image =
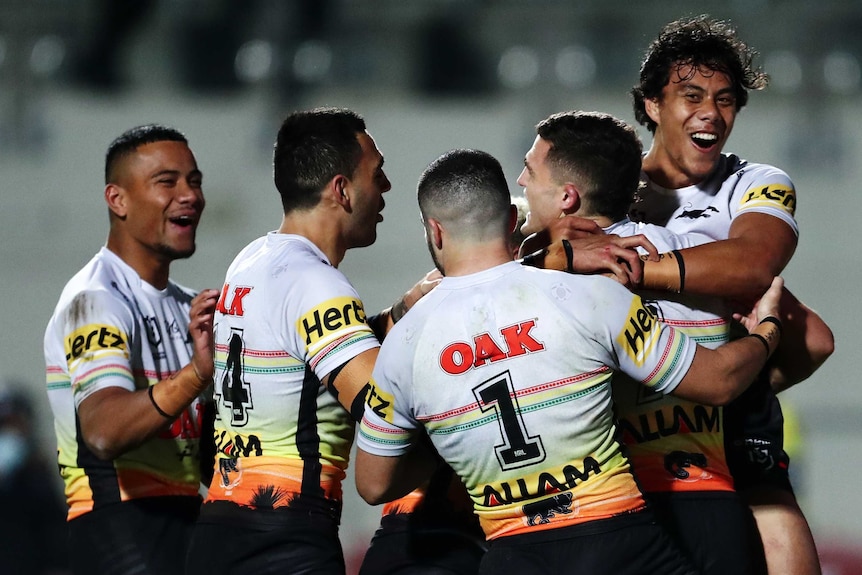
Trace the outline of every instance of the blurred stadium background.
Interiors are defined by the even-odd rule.
[[[513,193],[521,193],[515,181],[534,135],[533,126],[550,113],[568,109],[602,110],[634,122],[627,92],[636,80],[642,53],[664,22],[700,12],[732,20],[742,36],[762,53],[759,61],[773,78],[768,91],[754,94],[741,114],[727,149],[753,160],[776,164],[788,171],[799,189],[800,243],[785,276],[791,289],[826,319],[836,333],[836,353],[810,380],[783,394],[796,489],[823,554],[826,574],[861,573],[862,497],[859,493],[862,393],[852,358],[862,320],[856,293],[862,279],[859,256],[845,235],[856,229],[862,161],[862,3],[839,0],[623,1],[497,0],[0,0],[0,284],[4,295],[0,377],[6,387],[21,387],[33,397],[46,452],[55,448],[43,385],[42,333],[64,282],[104,243],[108,222],[101,194],[104,153],[109,142],[128,127],[152,121],[174,125],[186,133],[202,170],[208,206],[199,233],[198,252],[191,260],[174,264],[174,278],[191,287],[218,287],[231,257],[247,242],[280,224],[279,202],[271,182],[270,151],[280,119],[288,110],[323,105],[347,106],[362,113],[386,158],[386,170],[393,184],[375,246],[348,254],[342,266],[372,311],[387,305],[433,265],[426,253],[414,197],[415,180],[427,163],[454,146],[480,148],[498,156],[507,171]],[[377,512],[360,501],[348,480],[342,534],[346,553],[361,555],[377,522]]]

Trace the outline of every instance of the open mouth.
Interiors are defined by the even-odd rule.
[[[700,148],[706,149],[716,144],[718,140],[718,135],[711,133],[699,132],[691,135],[692,141]]]
[[[189,227],[193,226],[196,222],[195,218],[188,216],[185,215],[169,218],[169,221],[173,224],[182,227]]]

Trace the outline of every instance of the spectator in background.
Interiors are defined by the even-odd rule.
[[[33,404],[23,390],[12,384],[0,389],[0,505],[4,513],[4,520],[0,522],[0,571],[6,575],[57,575],[69,573],[64,503],[55,478],[55,468],[44,456],[36,434]]]

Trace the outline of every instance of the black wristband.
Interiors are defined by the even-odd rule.
[[[543,248],[521,258],[521,264],[532,267],[541,267],[540,262],[548,252],[547,248]]]
[[[566,271],[569,273],[574,273],[573,262],[573,249],[570,242],[566,239],[562,239],[562,243],[566,257],[567,266]]]
[[[165,418],[169,419],[173,419],[177,416],[170,415],[159,407],[155,400],[153,395],[153,391],[154,385],[148,386],[148,396],[153,406],[158,413]]]
[[[680,275],[678,293],[683,293],[684,289],[685,275],[685,267],[684,260],[679,250],[672,250],[678,265],[679,269],[679,277]]]
[[[755,333],[749,333],[747,337],[752,337],[758,339],[764,346],[766,350],[767,357],[771,356],[770,348],[769,344],[765,337],[759,334]]]
[[[770,315],[762,319],[759,323],[759,325],[765,323],[773,323],[777,328],[780,336],[782,333],[783,327],[780,319],[774,316]]]

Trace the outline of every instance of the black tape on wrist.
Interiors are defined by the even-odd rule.
[[[765,323],[770,323],[774,324],[777,328],[780,336],[782,334],[783,328],[782,323],[780,319],[774,316],[767,316],[760,321],[758,325]]]
[[[759,334],[755,333],[750,333],[747,337],[752,337],[757,339],[764,345],[766,352],[768,358],[771,353],[769,344],[765,337]]]
[[[570,242],[566,239],[562,239],[562,243],[566,257],[567,266],[566,271],[569,273],[574,273],[573,262],[573,249]]]
[[[679,250],[672,250],[678,265],[679,269],[679,286],[678,293],[683,293],[684,289],[685,277],[685,267],[684,260]]]

